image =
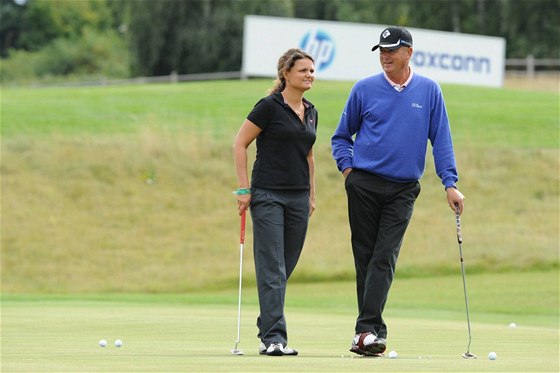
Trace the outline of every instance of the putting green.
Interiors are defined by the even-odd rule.
[[[417,311],[416,317],[411,310],[390,308],[386,313],[390,331],[388,350],[398,351],[398,358],[361,358],[348,352],[355,314],[353,301],[340,302],[342,292],[352,299],[352,283],[295,284],[288,289],[292,296],[286,307],[291,347],[299,350],[300,356],[276,358],[258,355],[255,320],[258,310],[253,289],[244,289],[244,303],[241,316],[241,341],[238,347],[245,352],[244,356],[233,356],[230,351],[235,345],[237,323],[236,290],[191,295],[111,295],[70,297],[38,296],[4,296],[2,306],[2,372],[107,372],[111,371],[146,372],[182,372],[186,371],[209,372],[225,371],[232,372],[354,372],[359,371],[470,372],[475,371],[518,372],[559,371],[558,325],[551,316],[541,326],[535,323],[531,315],[475,312],[471,314],[473,340],[470,351],[480,356],[475,360],[465,360],[460,355],[466,351],[468,339],[466,320],[463,313],[453,310],[438,309]],[[495,361],[487,360],[487,353],[495,351],[498,357]],[[106,339],[109,345],[104,348],[98,346],[99,339]],[[124,342],[119,349],[113,345],[117,338]],[[325,302],[327,294],[332,294],[333,303]],[[302,293],[307,293],[307,303],[300,299]],[[518,323],[516,328],[509,328],[510,321]],[[396,298],[402,292],[397,287]],[[475,285],[477,277],[472,275]]]

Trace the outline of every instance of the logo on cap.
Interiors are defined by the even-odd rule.
[[[387,28],[382,34],[383,39],[384,38],[387,38],[390,34],[390,32]]]

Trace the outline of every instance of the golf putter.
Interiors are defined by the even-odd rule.
[[[478,357],[475,355],[470,352],[471,339],[472,341],[470,322],[468,301],[466,283],[465,275],[464,262],[462,248],[462,242],[463,242],[461,229],[460,212],[458,204],[455,204],[456,219],[457,239],[459,247],[460,259],[461,268],[463,285],[465,302],[468,328],[468,335],[469,339],[468,342],[467,351],[461,355],[466,359],[475,359]]]
[[[240,254],[239,277],[238,302],[238,307],[237,330],[237,337],[234,349],[231,350],[231,353],[235,355],[244,355],[243,351],[238,349],[238,345],[240,342],[240,326],[241,308],[242,286],[243,260],[243,255],[245,235],[246,211],[245,209],[241,216],[240,241]]]

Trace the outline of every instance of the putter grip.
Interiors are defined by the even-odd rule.
[[[245,235],[246,217],[246,210],[244,210],[241,216],[241,220],[240,235],[240,244],[244,244],[245,239]]]
[[[463,236],[461,233],[461,219],[459,216],[459,214],[455,215],[455,217],[457,224],[457,242],[462,243],[463,243]]]
[[[461,227],[460,216],[458,212],[456,212],[456,219],[457,237],[458,243],[461,244],[462,242],[462,236]]]

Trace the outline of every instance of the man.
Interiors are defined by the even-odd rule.
[[[352,89],[332,140],[332,152],[338,168],[345,177],[352,248],[355,262],[357,297],[359,310],[350,351],[361,355],[380,356],[386,349],[387,328],[382,315],[394,274],[397,260],[405,231],[411,218],[415,201],[420,191],[419,180],[424,172],[427,141],[431,141],[436,170],[446,190],[448,204],[453,210],[458,209],[462,214],[464,197],[456,187],[458,177],[448,119],[440,87],[437,83],[412,71],[409,64],[413,51],[412,35],[403,27],[392,26],[383,30],[378,44],[373,47],[372,52],[379,48],[382,73],[358,81]]]

